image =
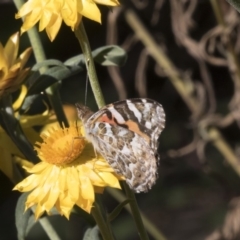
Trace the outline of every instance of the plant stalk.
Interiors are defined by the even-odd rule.
[[[103,96],[98,80],[95,68],[94,62],[92,57],[92,53],[85,29],[82,20],[79,27],[79,28],[75,30],[75,34],[79,42],[82,49],[84,55],[89,78],[91,85],[97,104],[99,108],[105,105],[105,104]],[[148,240],[148,237],[146,231],[142,222],[141,215],[139,211],[135,197],[132,191],[127,186],[126,188],[126,192],[127,196],[133,200],[131,204],[130,205],[132,210],[132,214],[137,226],[141,239],[146,240]]]
[[[75,35],[77,38],[79,42],[85,58],[85,61],[91,87],[96,101],[99,108],[103,107],[105,104],[104,98],[101,90],[96,72],[96,71],[93,58],[92,55],[92,53],[89,42],[84,26],[83,22],[82,20],[78,27],[75,31]]]
[[[92,208],[91,213],[95,220],[98,226],[102,236],[104,240],[114,240],[114,236],[113,238],[111,231],[109,229],[107,224],[106,223],[105,219],[104,219],[97,202],[95,200],[94,206]]]
[[[167,239],[156,226],[154,226],[152,222],[140,211],[141,217],[143,221],[143,223],[145,227],[148,232],[154,239],[161,240],[167,240]],[[109,188],[111,189],[108,189],[109,194],[115,199],[119,202],[122,202],[126,200],[126,196],[124,196],[124,195],[121,191],[113,189]],[[132,214],[132,212],[130,207],[127,203],[124,208],[131,214]]]
[[[128,199],[130,199],[129,205],[130,205],[132,215],[134,219],[138,232],[139,235],[141,240],[149,240],[149,238],[144,225],[143,222],[138,206],[135,196],[135,195],[126,183],[124,182],[123,184],[126,195]]]
[[[69,125],[63,109],[59,92],[59,87],[58,83],[54,84],[46,89],[46,92],[50,102],[53,109],[56,114],[60,126],[63,126],[68,127]],[[33,27],[27,31],[28,35],[35,58],[36,62],[38,63],[43,61],[46,60],[46,55],[38,32],[36,26]],[[20,9],[25,2],[22,0],[14,0],[15,6],[16,4],[17,9]],[[48,68],[44,67],[40,69],[40,73],[43,74],[47,69]]]

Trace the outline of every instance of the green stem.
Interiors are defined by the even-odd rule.
[[[154,239],[161,240],[167,240],[167,239],[156,226],[154,226],[152,222],[140,211],[141,217],[143,221],[143,223],[145,227],[148,232]],[[119,202],[122,202],[126,200],[126,197],[122,192],[115,189],[113,189],[109,188],[108,191],[109,194],[115,199]],[[131,215],[132,213],[131,209],[129,205],[125,205],[125,208]]]
[[[98,106],[100,108],[104,106],[105,104],[104,98],[101,90],[96,72],[91,50],[87,35],[82,21],[81,22],[79,26],[80,27],[75,30],[75,34],[80,44],[82,50],[85,57],[86,66],[90,82],[92,90]]]
[[[101,107],[105,105],[104,99],[103,96],[98,80],[95,68],[94,62],[92,57],[92,53],[85,29],[83,24],[81,20],[81,22],[79,28],[75,30],[75,34],[79,42],[82,49],[84,55],[89,78],[91,85],[98,107]],[[133,217],[136,223],[137,228],[140,236],[142,240],[147,240],[149,239],[147,235],[146,231],[142,222],[141,215],[139,211],[135,196],[131,190],[126,185],[125,190],[128,197],[132,200],[130,205],[132,212]]]
[[[91,213],[95,220],[98,226],[102,236],[104,240],[112,240],[115,238],[112,235],[111,231],[109,229],[107,224],[106,223],[105,219],[104,219],[99,207],[96,201],[95,201],[94,205],[91,211]]]
[[[59,84],[55,84],[45,89],[52,107],[54,110],[56,114],[58,121],[61,127],[63,123],[65,127],[68,127],[69,125],[63,109],[58,88]],[[45,60],[46,60],[46,55],[38,32],[36,28],[36,26],[34,26],[34,27],[27,31],[30,42],[32,47],[36,62],[41,62]],[[17,9],[20,9],[25,2],[22,0],[14,0],[15,6],[16,4]],[[44,67],[40,69],[40,73],[43,74],[47,69],[48,68]]]
[[[47,59],[46,58],[46,57],[43,46],[40,39],[38,32],[35,26],[34,27],[30,29],[27,31],[31,45],[33,49],[34,54],[36,61],[37,62],[41,62]],[[25,2],[22,0],[14,0],[14,2],[18,10],[20,9]],[[42,73],[43,69],[41,72]]]
[[[134,219],[136,226],[138,230],[138,234],[139,234],[141,240],[149,240],[149,238],[143,223],[140,212],[139,211],[138,205],[136,200],[135,195],[125,182],[123,184],[124,188],[127,198],[131,200],[129,203],[129,204],[131,208],[132,215]]]

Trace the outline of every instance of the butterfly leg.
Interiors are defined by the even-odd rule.
[[[74,140],[79,139],[77,140],[81,139],[85,139],[85,137],[80,136],[79,129],[77,123],[79,122],[75,121],[77,133],[78,133],[78,136],[73,138],[72,141],[71,145],[71,149],[67,157],[68,158],[70,158],[73,152],[74,148]]]
[[[68,158],[70,158],[73,152],[74,148],[74,142],[75,140],[86,139],[83,137],[74,137],[72,140],[71,147],[70,151],[67,157]]]

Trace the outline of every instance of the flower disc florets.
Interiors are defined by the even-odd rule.
[[[43,139],[43,143],[36,143],[37,146],[35,148],[37,151],[39,156],[42,160],[52,164],[61,165],[67,164],[72,162],[80,155],[84,148],[86,144],[85,138],[79,135],[78,129],[75,127],[71,127],[69,128],[65,128],[61,129],[61,128],[56,129],[52,128],[52,129],[48,131],[48,135],[44,134],[41,135],[42,139]]]

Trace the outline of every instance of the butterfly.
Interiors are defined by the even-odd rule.
[[[152,186],[156,182],[159,157],[158,152],[158,138],[165,126],[165,113],[161,105],[157,102],[153,100],[145,98],[135,98],[116,102],[105,106],[98,111],[94,113],[86,106],[80,104],[76,104],[78,116],[82,122],[85,129],[86,137],[93,145],[96,151],[103,156],[116,173],[124,176],[129,187],[136,192],[147,192]]]

